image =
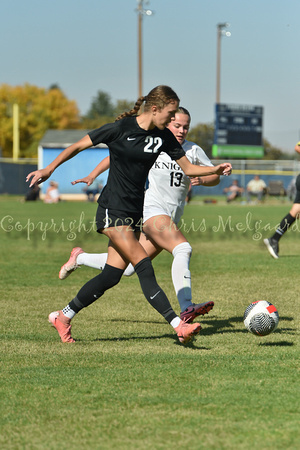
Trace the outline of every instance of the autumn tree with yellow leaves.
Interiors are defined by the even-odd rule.
[[[79,111],[76,102],[68,100],[58,86],[54,86],[47,89],[28,84],[14,87],[3,83],[0,87],[0,145],[3,157],[11,157],[13,146],[13,104],[19,104],[19,126],[20,148],[20,157],[37,157],[37,150],[39,142],[48,129],[75,129],[80,128],[80,122]]]

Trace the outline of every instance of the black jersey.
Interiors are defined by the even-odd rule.
[[[89,135],[94,145],[104,143],[108,146],[110,153],[110,168],[107,183],[100,196],[98,202],[102,207],[115,210],[142,213],[144,197],[144,189],[148,173],[153,164],[161,152],[166,152],[172,159],[177,160],[186,154],[170,130],[166,128],[160,131],[156,126],[153,130],[145,130],[139,127],[135,116],[130,116],[113,123],[107,124],[97,129],[90,132]]]

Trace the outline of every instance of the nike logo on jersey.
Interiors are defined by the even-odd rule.
[[[134,140],[137,138],[133,138],[127,137],[128,142],[129,141]]]
[[[150,297],[151,300],[155,298],[160,292],[160,289],[155,295],[151,296]]]
[[[188,276],[184,276],[185,279],[190,279],[192,278]]]

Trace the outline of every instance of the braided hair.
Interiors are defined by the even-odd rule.
[[[125,117],[134,116],[138,115],[138,113],[143,103],[145,102],[144,111],[146,112],[150,110],[152,106],[156,106],[160,109],[162,109],[171,102],[176,101],[179,103],[179,99],[177,95],[173,90],[173,89],[168,86],[163,85],[159,85],[151,90],[147,96],[143,96],[139,97],[134,106],[131,110],[123,113],[118,116],[115,120],[117,121],[122,119]]]

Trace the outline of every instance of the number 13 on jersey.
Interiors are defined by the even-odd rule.
[[[179,172],[170,172],[170,186],[180,187],[181,186],[181,182],[183,177],[183,173]]]

